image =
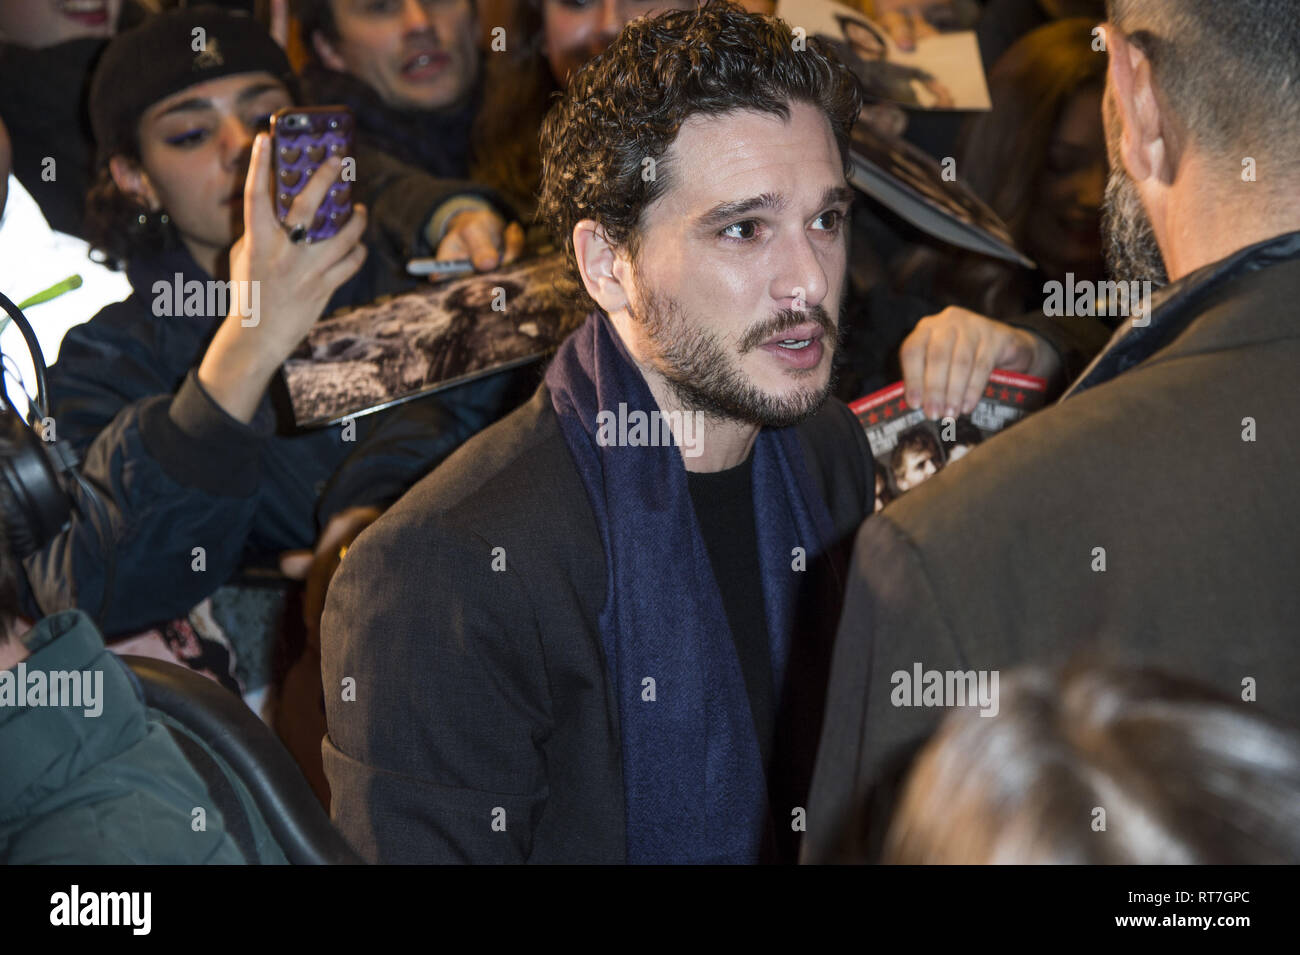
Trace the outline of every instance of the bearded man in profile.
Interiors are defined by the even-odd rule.
[[[944,712],[893,704],[891,675],[899,670],[1000,671],[1089,649],[1192,678],[1292,722],[1300,722],[1300,587],[1299,423],[1294,412],[1300,340],[1294,305],[1300,295],[1300,104],[1300,22],[1288,0],[1111,0],[1105,33],[1110,62],[1104,103],[1111,167],[1104,221],[1111,278],[1163,286],[1149,314],[1129,319],[1059,403],[971,450],[960,467],[943,471],[864,526],[858,535],[809,809],[806,859],[874,858],[890,814],[891,792],[916,747]]]

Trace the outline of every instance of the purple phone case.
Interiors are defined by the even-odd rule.
[[[319,166],[331,155],[347,157],[351,152],[353,116],[346,106],[287,109],[273,118],[272,135],[276,214],[281,221],[285,221],[291,204]],[[339,180],[333,185],[322,202],[307,232],[307,241],[318,241],[334,236],[352,216],[352,183]],[[289,130],[282,121],[292,115],[308,117],[306,128]]]

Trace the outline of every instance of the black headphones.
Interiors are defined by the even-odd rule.
[[[0,393],[5,409],[0,411],[0,431],[10,438],[0,449],[0,517],[8,548],[19,562],[39,551],[70,525],[74,509],[79,511],[69,483],[77,484],[96,510],[100,521],[101,546],[106,564],[105,585],[97,617],[101,619],[112,587],[113,555],[101,536],[110,524],[102,501],[77,471],[75,454],[64,444],[43,438],[44,421],[49,418],[45,363],[35,333],[20,309],[6,296],[0,292],[0,304],[21,332],[33,363],[37,396],[29,400],[28,419],[23,416],[9,396],[5,370],[0,366]]]

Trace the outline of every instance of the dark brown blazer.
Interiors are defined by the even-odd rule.
[[[857,536],[810,805],[806,860],[841,859],[843,826],[851,817],[875,844],[887,823],[888,800],[878,798],[919,741],[932,731],[945,710],[891,705],[892,674],[921,663],[926,670],[1007,669],[1093,647],[1189,676],[1240,699],[1246,678],[1256,681],[1258,707],[1300,722],[1300,311],[1300,261],[1292,260],[1229,280],[1210,294],[1191,323],[1169,344],[1127,372],[1018,423],[867,522]],[[1250,418],[1256,440],[1242,440]]]

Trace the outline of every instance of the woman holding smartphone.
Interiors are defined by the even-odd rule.
[[[280,568],[308,579],[306,618],[310,639],[339,551],[404,490],[498,413],[499,393],[473,387],[309,433],[294,431],[278,369],[323,313],[395,290],[363,241],[368,212],[359,204],[338,233],[318,241],[301,241],[340,168],[338,156],[320,166],[280,221],[273,210],[271,144],[263,131],[273,113],[292,104],[290,67],[280,48],[253,19],[210,9],[162,14],[114,39],[100,62],[90,94],[101,168],[87,205],[94,246],[126,267],[133,294],[67,333],[49,379],[55,434],[79,454],[85,479],[100,492],[108,527],[93,507],[82,507],[67,533],[27,564],[35,595],[45,612],[76,605],[93,613],[102,605],[101,627],[110,638],[183,615],[249,563],[274,563],[286,552],[296,552]],[[210,314],[211,290],[231,292],[222,312]]]

